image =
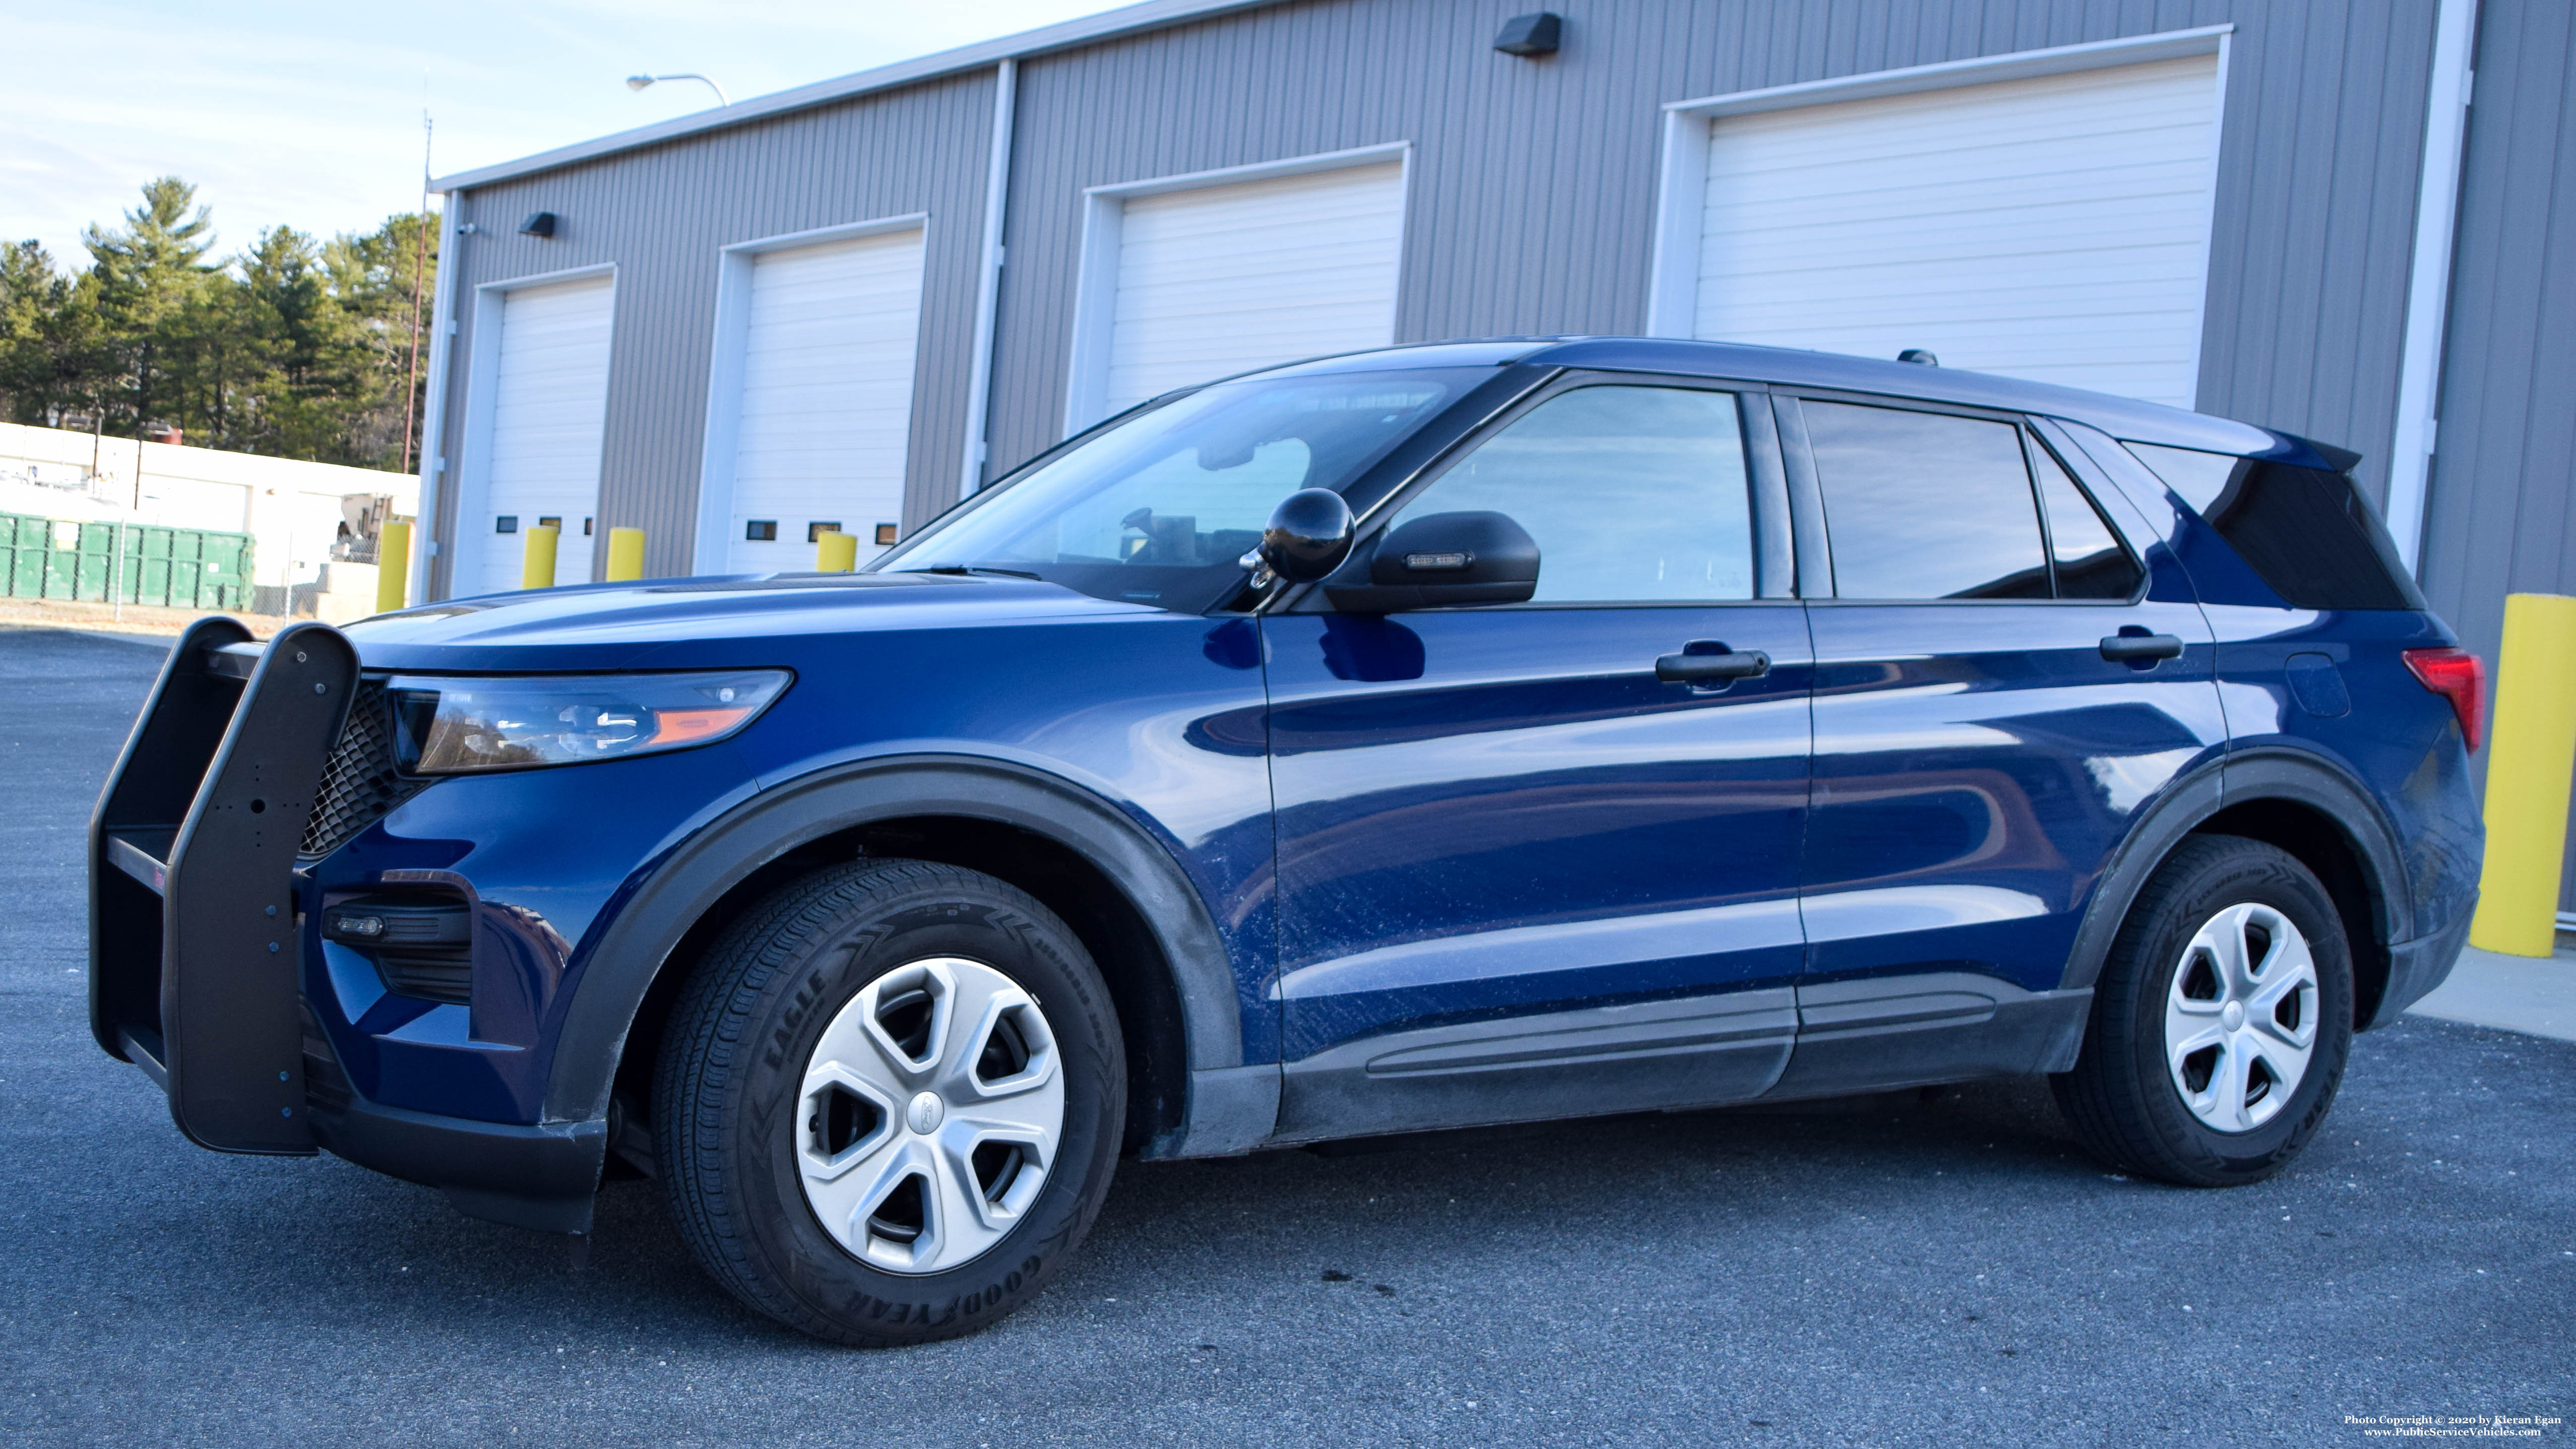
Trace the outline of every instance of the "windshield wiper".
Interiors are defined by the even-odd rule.
[[[1006,576],[1043,582],[1041,575],[1033,572],[987,566],[933,566],[894,572],[917,572],[956,576],[965,576],[983,574]]]

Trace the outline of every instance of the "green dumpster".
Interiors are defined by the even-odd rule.
[[[143,604],[196,609],[241,609],[248,605],[254,560],[253,539],[240,533],[144,525],[47,519],[28,515],[0,514],[0,571],[6,571],[7,596]]]

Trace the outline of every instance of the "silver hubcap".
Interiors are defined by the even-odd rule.
[[[907,963],[870,983],[829,1023],[809,1060],[794,1130],[804,1192],[819,1221],[846,1250],[880,1269],[913,1275],[947,1270],[985,1253],[1016,1226],[1044,1186],[1063,1125],[1064,1091],[1055,1042],[1037,1002],[1007,976],[976,961],[942,957]]]
[[[2223,909],[2202,926],[2185,949],[2167,998],[2164,1041],[2170,1075],[2186,1106],[2198,1120],[2221,1132],[2247,1132],[2273,1119],[2294,1096],[2308,1068],[2317,1038],[2318,976],[2306,938],[2279,910],[2248,902]]]

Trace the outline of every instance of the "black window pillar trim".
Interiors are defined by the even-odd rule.
[[[1789,503],[1795,523],[1795,560],[1798,596],[1810,600],[1836,598],[1827,524],[1799,398],[1775,391],[1771,398],[1783,460]]]

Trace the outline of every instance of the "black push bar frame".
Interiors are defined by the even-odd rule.
[[[308,1156],[318,1150],[305,1099],[297,855],[331,749],[343,728],[360,672],[356,650],[336,628],[315,621],[290,624],[261,651],[238,619],[214,615],[192,623],[172,650],[97,805],[90,830],[90,1003],[93,1032],[103,1050],[140,1067],[165,1090],[176,1126],[200,1147],[236,1153]]]

